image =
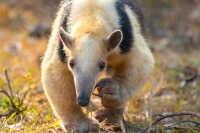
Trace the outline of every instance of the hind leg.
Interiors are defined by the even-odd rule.
[[[95,112],[95,117],[94,115],[95,119],[97,119],[100,123],[103,122],[104,122],[108,124],[114,124],[118,123],[118,125],[121,119],[122,121],[123,117],[123,113],[124,109],[108,109],[104,108],[106,109],[99,110]]]

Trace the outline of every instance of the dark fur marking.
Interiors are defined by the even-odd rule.
[[[61,27],[66,31],[68,31],[67,23],[67,19],[70,14],[71,8],[71,0],[64,0],[66,1],[61,1],[60,7],[61,6],[62,6],[63,3],[66,2],[68,3],[67,7],[65,7],[65,9],[63,13],[64,16],[62,22],[61,23]],[[67,57],[65,52],[63,48],[64,48],[64,45],[60,39],[59,40],[58,54],[60,59],[63,63],[67,62]]]
[[[66,62],[66,59],[67,57],[63,48],[64,48],[64,45],[60,39],[59,37],[59,46],[58,51],[59,57],[62,62]],[[67,30],[67,24],[66,26],[67,20],[67,19],[65,16],[63,21],[62,24],[63,25],[61,25],[64,30]]]
[[[59,40],[59,46],[58,51],[59,57],[62,62],[66,62],[66,59],[67,57],[64,50],[63,49],[63,44],[61,40]]]
[[[146,30],[144,20],[144,16],[140,8],[139,8],[136,0],[124,0],[124,4],[128,5],[135,14],[136,14],[138,22],[139,22],[141,28],[141,32],[144,36],[146,34]]]
[[[121,26],[121,30],[123,34],[123,39],[120,45],[121,51],[123,53],[124,53],[128,52],[131,48],[134,40],[133,35],[133,31],[129,17],[126,12],[125,9],[124,3],[120,1],[117,1],[115,5],[117,11],[119,16],[119,25]]]

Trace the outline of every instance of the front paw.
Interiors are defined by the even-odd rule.
[[[97,90],[98,88],[98,94],[101,98],[101,102],[104,107],[106,108],[110,108],[115,109],[113,108],[118,108],[122,107],[123,103],[121,92],[121,88],[118,83],[114,80],[109,78],[104,78],[106,79],[101,79],[96,85]]]

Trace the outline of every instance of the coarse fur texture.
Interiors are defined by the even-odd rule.
[[[119,44],[122,53],[128,52],[131,48],[133,44],[134,40],[133,31],[133,26],[132,28],[131,23],[128,15],[125,10],[125,4],[121,3],[123,2],[118,0],[115,4],[115,6],[117,13],[119,17],[119,25],[121,26],[120,28],[123,34],[123,39],[120,45]]]
[[[113,112],[108,110],[117,110],[122,113],[128,100],[133,97],[137,90],[141,89],[145,83],[150,77],[150,73],[154,65],[154,59],[150,51],[142,34],[144,30],[143,18],[142,14],[136,5],[134,0],[66,0],[62,2],[53,25],[51,35],[45,55],[41,66],[42,72],[42,82],[45,93],[50,104],[61,123],[64,130],[68,132],[74,131],[83,133],[98,130],[98,124],[94,123],[90,126],[90,121],[83,112],[81,106],[85,106],[89,103],[92,91],[96,87],[101,98],[101,104],[105,107],[105,112]]]

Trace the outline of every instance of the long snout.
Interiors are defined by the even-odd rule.
[[[87,78],[89,77],[85,78],[75,79],[75,84],[77,97],[77,101],[78,105],[81,105],[79,106],[84,107],[88,105],[90,101],[91,94],[93,90],[94,84],[95,86],[95,82],[94,78]]]

